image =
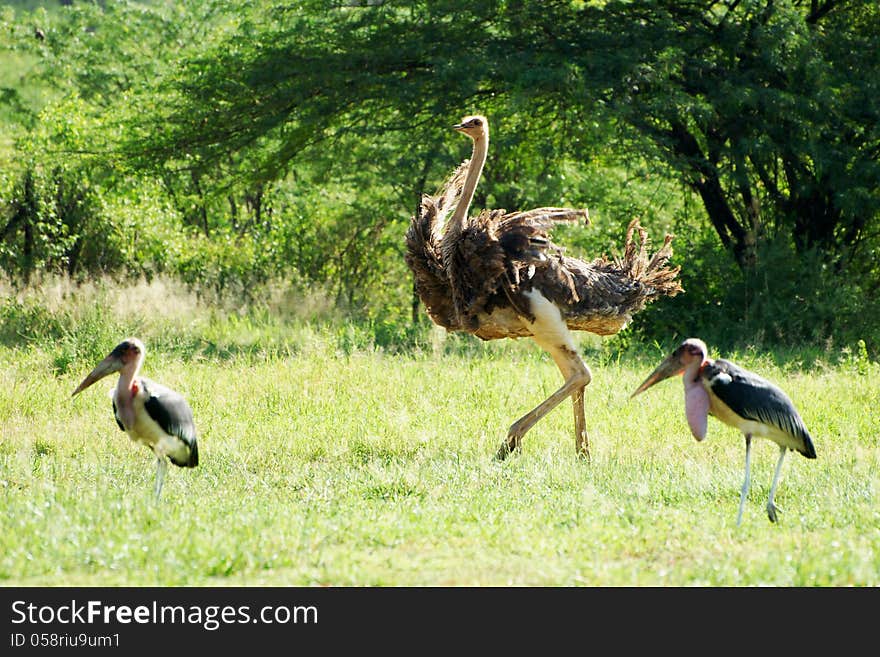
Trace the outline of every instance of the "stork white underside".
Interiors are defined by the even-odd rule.
[[[135,422],[133,426],[125,430],[132,441],[149,446],[158,457],[170,456],[180,462],[186,462],[189,457],[189,449],[178,437],[167,434],[149,415],[145,408],[145,403],[149,396],[140,386],[133,400]],[[117,388],[112,388],[111,395],[118,408]]]
[[[785,432],[771,425],[742,418],[714,395],[709,395],[711,414],[726,424],[736,427],[745,434],[771,440],[782,446],[798,452],[803,446],[800,442]]]

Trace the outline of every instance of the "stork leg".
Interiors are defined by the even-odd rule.
[[[777,517],[776,513],[778,509],[775,505],[773,501],[781,471],[783,462],[787,449],[786,447],[780,445],[780,453],[772,482],[766,509],[768,514],[769,519],[772,523],[777,521]]]
[[[750,462],[751,436],[750,434],[745,434],[746,453],[745,464],[745,477],[741,492],[741,497],[737,519],[737,526],[740,525],[746,499],[750,482]]]
[[[510,427],[506,441],[501,446],[496,454],[497,459],[502,460],[519,447],[524,436],[535,424],[568,397],[572,397],[573,403],[576,446],[578,453],[589,460],[589,445],[585,427],[584,392],[586,386],[591,380],[591,372],[576,350],[572,336],[565,323],[558,308],[537,291],[532,291],[529,295],[532,311],[536,319],[530,326],[533,339],[550,354],[565,378],[563,385],[540,404],[520,418]]]
[[[155,487],[154,492],[156,499],[159,499],[167,468],[167,460],[164,456],[158,455],[157,458],[157,467]]]

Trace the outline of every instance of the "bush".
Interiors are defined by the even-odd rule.
[[[643,340],[658,339],[670,345],[688,337],[700,337],[717,348],[728,351],[749,346],[799,348],[810,346],[829,350],[835,345],[849,345],[864,340],[870,353],[876,355],[880,346],[880,306],[866,288],[867,281],[854,273],[836,271],[818,251],[796,257],[791,246],[782,240],[769,241],[758,248],[756,268],[743,272],[717,244],[717,237],[708,230],[702,232],[685,232],[677,237],[677,253],[686,254],[682,262],[681,280],[685,293],[655,304],[634,320],[633,325]]]

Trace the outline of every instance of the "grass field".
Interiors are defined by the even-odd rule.
[[[153,285],[153,300],[137,303],[131,290],[43,290],[40,297],[7,302],[0,334],[0,586],[284,585],[841,586],[880,585],[880,532],[877,365],[847,352],[784,358],[749,349],[729,357],[777,382],[793,397],[816,441],[816,461],[789,452],[777,496],[781,522],[769,523],[764,508],[777,453],[775,444],[758,440],[753,450],[752,485],[741,528],[734,525],[744,465],[744,441],[738,432],[710,418],[708,439],[698,444],[686,428],[680,379],[668,381],[631,400],[628,396],[665,353],[646,346],[642,354],[591,362],[594,378],[586,393],[592,463],[576,458],[569,402],[562,405],[527,435],[522,453],[501,464],[492,458],[510,423],[562,383],[554,364],[529,341],[446,345],[439,335],[432,347],[395,354],[344,341],[345,332],[282,319],[255,321],[211,312],[180,296],[168,301]],[[152,500],[154,461],[147,449],[133,444],[113,423],[108,394],[111,378],[72,399],[71,392],[94,363],[128,334],[140,335],[149,349],[143,373],[184,392],[196,414],[201,462],[196,470],[170,469],[160,502]],[[586,358],[600,353],[589,335],[584,338]],[[114,313],[121,303],[135,309],[126,321]],[[37,341],[41,326],[55,337]]]

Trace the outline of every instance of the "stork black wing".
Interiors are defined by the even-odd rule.
[[[177,437],[189,447],[190,457],[187,462],[179,462],[169,455],[174,464],[185,467],[195,467],[198,463],[198,452],[196,431],[192,409],[183,396],[167,387],[148,379],[141,378],[142,385],[148,397],[145,403],[145,408],[148,414],[166,433]]]
[[[786,433],[803,441],[805,446],[804,456],[815,459],[815,452],[809,432],[790,398],[776,385],[760,376],[724,359],[719,359],[705,366],[703,375],[708,381],[713,393],[732,410],[742,418],[774,426]]]
[[[120,430],[124,431],[125,428],[122,422],[118,413],[118,410],[116,405],[115,400],[112,400],[112,404],[114,415],[115,420]]]

